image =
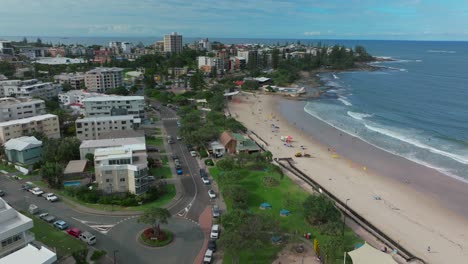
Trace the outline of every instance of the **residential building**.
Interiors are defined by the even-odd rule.
[[[206,39],[201,39],[198,44],[198,49],[201,50],[205,50],[209,52],[212,50],[212,47],[210,42],[207,37]]]
[[[127,146],[96,149],[94,153],[94,160],[96,180],[98,184],[98,188],[106,193],[116,193],[129,192],[138,195],[145,193],[149,189],[148,172],[148,166],[146,148],[145,143],[138,146]]]
[[[181,53],[183,48],[182,35],[178,35],[177,32],[172,32],[172,34],[164,36],[164,52],[169,53]]]
[[[64,73],[57,75],[54,76],[54,80],[59,83],[62,84],[66,84],[70,85],[71,89],[72,89],[76,90],[85,88],[85,74],[81,72],[76,72],[74,73]]]
[[[2,144],[11,139],[29,135],[35,132],[40,132],[49,138],[60,138],[59,121],[57,115],[48,114],[37,116],[32,117],[4,122],[0,122],[0,142]]]
[[[88,49],[83,46],[79,45],[70,45],[65,48],[65,55],[68,56],[84,56],[88,54],[92,55],[92,50]]]
[[[41,57],[46,57],[47,52],[48,48],[42,47],[20,47],[19,50],[20,50],[20,54],[25,56],[29,58],[30,59],[35,59]]]
[[[34,63],[49,65],[61,65],[78,64],[82,64],[87,62],[83,59],[79,58],[56,57],[47,57],[45,58],[41,58],[35,61]]]
[[[0,54],[9,55],[14,55],[14,49],[11,43],[11,41],[1,40],[0,41]]]
[[[237,52],[237,56],[240,57],[245,58],[245,62],[247,66],[248,65],[257,66],[259,61],[258,57],[258,53],[257,50],[238,50]]]
[[[97,93],[87,92],[84,90],[71,90],[69,91],[64,93],[60,93],[58,96],[59,101],[61,104],[66,106],[76,104],[83,106],[83,100],[86,98],[90,97],[107,96],[107,95],[101,93]]]
[[[164,41],[158,41],[154,43],[153,46],[156,52],[164,52]]]
[[[35,240],[34,234],[29,231],[33,226],[33,220],[19,213],[15,210],[4,200],[0,197],[0,264],[21,263],[26,263],[49,264],[56,263],[57,257],[55,253],[44,247],[34,245],[29,243]]]
[[[236,152],[237,154],[242,153],[247,153],[249,154],[261,151],[260,147],[252,140],[239,133],[232,133],[232,135],[235,139],[237,144],[236,147]]]
[[[219,139],[219,141],[224,147],[226,151],[225,152],[232,154],[236,154],[236,150],[237,142],[236,140],[230,132],[226,131],[224,131],[221,135]]]
[[[93,56],[94,56],[93,62],[101,64],[108,63],[112,62],[113,50],[109,48],[103,48],[103,47],[98,50],[94,50],[93,52]]]
[[[47,51],[48,55],[52,57],[56,57],[59,56],[64,57],[66,56],[66,52],[64,47],[49,47]]]
[[[8,161],[12,163],[18,163],[26,165],[32,165],[38,161],[40,161],[42,157],[42,141],[37,140],[34,136],[25,136],[24,137],[14,138],[9,140],[4,144],[5,152]]]
[[[134,135],[134,131],[132,131],[133,137],[125,137],[125,135],[120,135],[124,132],[127,133],[131,131],[112,131],[105,134],[118,134],[111,138],[106,138],[94,140],[83,140],[80,146],[80,159],[82,160],[86,159],[86,155],[90,153],[94,155],[96,149],[110,148],[115,147],[125,147],[123,146],[132,147],[137,147],[145,144],[145,136],[141,134]]]
[[[224,67],[224,60],[220,58],[210,57],[204,56],[200,56],[197,58],[198,62],[198,68],[205,72],[209,73],[216,69],[218,71],[223,71]]]
[[[49,82],[43,83],[34,78],[29,80],[14,80],[0,81],[0,95],[3,97],[12,97],[10,96],[18,97],[22,97],[29,98],[36,97],[49,100],[50,99],[57,96],[61,89],[60,85]]]
[[[90,117],[79,119],[75,121],[77,138],[81,140],[99,139],[101,134],[107,132],[117,130],[123,131],[132,130],[138,128],[141,122],[141,119],[135,118],[131,115],[123,115],[119,116],[112,116]]]
[[[1,243],[0,248],[0,257],[4,257],[6,255],[24,247],[35,239],[34,234],[29,231],[33,226],[33,220],[19,213],[14,209],[8,205],[6,201],[0,198],[0,239]]]
[[[89,97],[82,100],[86,114],[85,115],[89,117],[98,116],[108,116],[127,115],[131,115],[136,118],[145,118],[145,110],[144,112],[145,105],[144,96],[114,96]]]
[[[26,118],[45,114],[46,112],[45,102],[39,99],[19,98],[5,97],[0,99],[0,122],[3,122],[13,120]]]
[[[112,68],[98,67],[85,73],[85,85],[87,89],[93,92],[97,92],[104,93],[110,89],[116,88],[123,85],[123,69],[114,67]]]
[[[186,75],[188,71],[188,67],[182,67],[184,68],[178,67],[168,68],[168,74],[175,77],[179,77],[183,75]]]

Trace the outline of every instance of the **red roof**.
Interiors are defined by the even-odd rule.
[[[244,82],[242,81],[236,81],[235,84],[239,86],[242,86]]]

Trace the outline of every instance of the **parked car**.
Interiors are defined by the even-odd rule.
[[[206,177],[208,176],[205,170],[201,168],[199,171],[200,173],[200,177],[203,177],[201,178]]]
[[[175,138],[179,141],[182,140],[182,137],[178,136]]]
[[[177,174],[178,175],[182,175],[183,174],[183,170],[180,168],[176,170]]]
[[[213,251],[209,249],[207,249],[205,253],[203,262],[204,264],[208,264],[211,263],[213,255]]]
[[[210,184],[210,180],[206,177],[204,177],[203,176],[202,181],[205,185],[209,185]]]
[[[192,157],[196,157],[197,156],[197,152],[192,150],[191,152],[190,150],[190,153]]]
[[[5,194],[6,193],[2,190],[0,190],[0,197],[3,197]]]
[[[59,198],[53,193],[44,193],[46,194],[42,194],[42,198],[43,197],[47,200],[51,202],[54,202],[59,200]]]
[[[220,215],[220,210],[218,205],[213,205],[212,210],[212,214],[213,218],[218,218]]]
[[[176,154],[172,154],[171,157],[174,161],[178,159],[178,155]]]
[[[147,146],[147,152],[159,152],[159,148],[151,146]]]
[[[173,144],[175,142],[171,139],[169,139],[168,142],[168,144]]]
[[[155,177],[153,176],[148,176],[147,179],[149,181],[155,181]]]
[[[208,244],[208,249],[213,250],[211,251],[216,252],[217,244],[216,246],[216,241],[214,240],[210,240]]]
[[[53,224],[55,227],[61,230],[64,230],[68,228],[69,226],[66,222],[62,220],[57,220],[59,221],[55,221]]]
[[[48,213],[43,213],[39,215],[40,218],[45,221],[49,223],[53,222],[56,218]]]
[[[181,164],[179,159],[175,159],[174,162],[174,163],[176,166],[180,166]]]
[[[220,225],[216,224],[214,225],[213,225],[211,230],[210,237],[212,239],[218,239],[219,237],[219,226]]]
[[[29,190],[32,194],[39,196],[45,192],[43,191],[38,187],[35,187]]]
[[[96,242],[96,237],[92,234],[90,232],[84,231],[79,235],[79,239],[88,244],[89,245],[94,245]]]
[[[216,198],[216,194],[213,190],[209,190],[208,193],[209,197],[212,199]]]
[[[81,232],[78,228],[70,228],[71,229],[67,229],[66,233],[67,231],[68,234],[77,238],[80,236]]]

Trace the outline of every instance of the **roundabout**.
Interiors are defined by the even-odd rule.
[[[163,247],[169,245],[174,239],[174,233],[167,229],[162,229],[160,230],[160,234],[157,236],[154,235],[154,232],[152,228],[148,228],[139,233],[138,241],[141,243],[146,246],[158,248],[159,247]]]

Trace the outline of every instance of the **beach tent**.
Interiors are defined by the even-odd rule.
[[[261,204],[260,207],[262,209],[270,209],[273,207],[268,203],[265,202]]]
[[[352,251],[348,252],[348,253],[351,257],[354,264],[373,264],[377,263],[382,264],[397,264],[399,263],[395,261],[390,254],[385,253],[365,243],[365,244],[358,248]]]
[[[280,214],[282,216],[289,216],[291,212],[290,211],[285,209],[281,209]]]

